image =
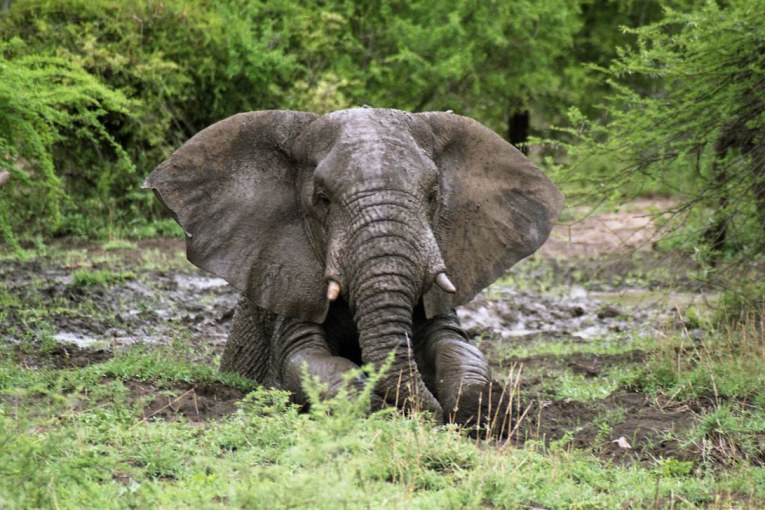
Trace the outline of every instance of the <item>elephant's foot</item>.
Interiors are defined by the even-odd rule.
[[[506,436],[511,429],[510,395],[499,382],[492,381],[488,363],[479,349],[469,343],[459,324],[456,314],[452,313],[432,318],[421,327],[418,345],[418,362],[427,378],[427,383],[432,389],[444,409],[444,422],[454,423],[471,430],[476,435],[488,435],[496,437]]]
[[[278,385],[292,394],[294,402],[302,406],[310,406],[312,397],[327,400],[334,398],[344,391],[350,399],[357,399],[362,393],[368,380],[361,372],[358,365],[347,358],[334,355],[328,344],[323,327],[317,324],[293,319],[283,319],[277,326],[275,334],[277,350],[276,359],[280,360],[277,377]],[[383,406],[373,394],[370,408],[375,409]],[[318,394],[309,386],[318,382]]]
[[[335,397],[344,389],[352,399],[359,396],[363,390],[366,379],[359,374],[349,378],[347,374],[359,368],[356,364],[345,358],[331,355],[323,349],[302,350],[290,356],[284,361],[280,380],[282,388],[292,393],[294,401],[301,405],[310,404],[311,397],[314,393],[308,385],[318,383],[318,397],[324,401]]]

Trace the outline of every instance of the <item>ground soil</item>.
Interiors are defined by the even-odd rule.
[[[531,409],[529,423],[525,426],[539,437],[548,441],[568,437],[568,444],[574,447],[590,450],[600,457],[621,463],[637,462],[646,465],[653,465],[657,459],[670,458],[685,461],[701,461],[701,450],[681,439],[686,431],[697,422],[697,414],[687,405],[668,402],[654,401],[642,393],[618,392],[602,400],[586,403],[568,400],[544,402]],[[604,429],[592,418],[617,412],[620,417]]]
[[[571,219],[561,221],[554,228],[549,239],[540,251],[543,256],[552,258],[593,257],[610,256],[616,254],[636,251],[651,252],[660,235],[655,220],[661,216],[662,212],[677,204],[675,199],[648,198],[632,201],[613,210],[599,212],[594,208],[578,207],[571,211]]]
[[[241,400],[245,393],[240,390],[220,383],[193,384],[182,382],[176,382],[169,385],[160,386],[147,382],[131,379],[124,383],[130,391],[130,402],[142,402],[142,417],[146,420],[154,420],[159,419],[170,420],[185,419],[196,422],[223,417],[235,411],[237,402]]]
[[[616,367],[630,368],[644,364],[645,352],[632,348],[613,355],[577,352],[567,355],[533,354],[527,356],[507,355],[508,346],[533,345],[552,341],[586,345],[595,338],[606,338],[627,348],[636,337],[659,331],[673,320],[671,305],[653,303],[644,307],[628,307],[594,298],[589,291],[600,288],[623,291],[631,284],[624,276],[638,269],[633,255],[636,248],[646,254],[639,260],[659,263],[650,248],[656,232],[648,222],[653,209],[667,204],[655,201],[632,204],[617,213],[594,214],[572,224],[557,227],[541,253],[548,261],[521,274],[534,281],[537,267],[545,267],[545,278],[552,278],[558,289],[555,293],[536,288],[520,289],[509,286],[489,289],[459,311],[464,327],[484,351],[497,372],[522,365],[531,375],[521,381],[523,422],[515,438],[561,441],[616,462],[650,462],[662,456],[694,461],[699,455],[679,438],[696,422],[697,414],[688,406],[655,400],[636,392],[618,390],[603,400],[585,402],[552,399],[539,389],[545,375],[566,371],[593,379]],[[168,345],[180,336],[195,345],[190,360],[209,364],[222,349],[238,294],[221,280],[182,263],[171,269],[154,269],[146,260],[146,253],[177,260],[184,248],[182,239],[141,241],[125,249],[110,250],[88,243],[66,243],[50,253],[80,253],[79,257],[50,256],[24,261],[0,261],[0,289],[12,298],[5,311],[0,311],[0,346],[11,350],[17,363],[30,369],[65,369],[104,362],[120,350],[135,344]],[[132,400],[143,403],[143,419],[186,419],[194,421],[216,419],[233,411],[243,392],[225,385],[180,383],[164,386],[142,381],[127,380]],[[83,268],[131,273],[124,281],[82,288],[73,285],[72,272]],[[43,349],[36,348],[52,339],[59,344]],[[612,268],[604,271],[604,260],[612,261]],[[42,307],[44,311],[30,312],[31,307]]]

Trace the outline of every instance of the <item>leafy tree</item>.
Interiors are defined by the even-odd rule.
[[[60,207],[66,196],[61,178],[55,173],[53,145],[59,144],[65,149],[77,144],[87,144],[112,153],[115,168],[102,174],[98,185],[102,186],[118,172],[133,173],[134,167],[124,151],[107,130],[105,124],[109,116],[129,117],[130,102],[121,94],[110,90],[76,64],[57,57],[41,55],[18,56],[17,52],[25,47],[19,38],[0,44],[0,169],[5,168],[7,183],[0,190],[0,229],[6,242],[18,249],[11,225],[27,220],[43,218],[54,226],[60,221]]]
[[[66,136],[53,142],[47,168],[61,180],[63,192],[73,200],[64,202],[62,222],[34,222],[37,230],[47,234],[91,234],[106,224],[141,223],[161,211],[150,195],[139,188],[143,177],[174,148],[200,129],[234,112],[282,106],[283,85],[289,85],[296,66],[293,59],[283,54],[268,34],[255,32],[251,19],[241,17],[237,9],[238,2],[207,2],[138,0],[134,2],[71,0],[40,0],[13,3],[7,12],[0,14],[0,36],[22,38],[26,44],[15,49],[19,57],[32,58],[43,54],[85,71],[122,96],[130,98],[129,115],[108,115],[103,118],[104,132],[115,147],[122,147],[132,163],[115,165],[115,160],[89,141]],[[31,97],[45,88],[28,88]],[[75,132],[76,126],[66,126]]]
[[[57,222],[32,221],[33,230],[47,234],[92,234],[108,223],[127,228],[163,214],[151,196],[139,188],[143,177],[174,148],[203,127],[239,111],[273,108],[303,109],[322,112],[364,104],[413,110],[453,110],[480,120],[517,143],[525,140],[531,118],[537,133],[544,133],[547,125],[561,121],[569,105],[576,104],[589,114],[608,88],[582,66],[582,62],[608,66],[623,35],[618,25],[632,26],[660,17],[659,3],[680,4],[688,0],[588,0],[502,1],[456,0],[452,2],[359,0],[326,0],[314,3],[291,0],[101,0],[29,0],[12,2],[0,14],[0,38],[24,40],[14,48],[13,58],[52,58],[84,72],[128,100],[120,112],[108,110],[99,117],[103,129],[99,144],[78,135],[77,119],[58,125],[61,136],[48,144],[50,157],[45,168],[56,179],[62,220]],[[628,83],[620,77],[613,83],[649,97],[661,88],[655,77],[634,72]],[[5,150],[6,165],[24,164],[17,146]],[[632,30],[627,37],[647,40],[647,33]],[[16,178],[3,189],[7,198],[19,182]],[[30,214],[9,219],[19,225],[34,217]]]
[[[120,167],[96,145],[73,137],[53,141],[48,170],[60,180],[59,190],[74,199],[64,203],[62,222],[35,222],[39,232],[58,234],[90,234],[105,223],[127,225],[161,213],[151,196],[140,189],[141,177],[183,141],[207,125],[239,111],[272,108],[294,108],[321,112],[363,104],[412,110],[449,109],[476,117],[502,132],[513,114],[533,107],[538,110],[559,96],[560,80],[552,67],[563,58],[578,26],[578,6],[562,0],[508,2],[464,0],[454,2],[329,0],[315,4],[288,0],[166,0],[104,1],[74,0],[30,0],[12,3],[0,16],[0,37],[21,37],[26,43],[15,50],[18,56],[48,55],[85,71],[131,100],[129,115],[105,115],[103,127],[114,147],[122,147],[134,165]]]
[[[574,149],[582,161],[591,156],[605,156],[618,163],[614,171],[599,175],[583,175],[584,182],[606,184],[616,194],[625,189],[638,189],[646,182],[660,182],[674,193],[686,197],[685,203],[672,210],[690,228],[685,239],[716,262],[724,250],[758,254],[765,245],[765,46],[765,3],[761,0],[741,0],[725,5],[709,2],[688,12],[668,9],[660,21],[629,31],[638,40],[635,48],[619,51],[619,58],[603,71],[614,92],[606,101],[606,123],[593,123],[574,110],[572,119],[579,129],[569,131],[586,144]]]
[[[336,59],[326,58],[322,60],[324,67],[344,79],[344,95],[354,104],[367,104],[379,107],[394,107],[414,111],[450,109],[479,119],[499,132],[506,132],[509,120],[517,113],[531,108],[546,113],[554,112],[568,96],[558,72],[572,46],[574,35],[580,26],[578,4],[561,0],[504,2],[496,1],[458,0],[453,2],[343,0],[328,8],[344,26],[342,52]]]

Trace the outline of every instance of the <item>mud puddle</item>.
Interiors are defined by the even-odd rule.
[[[536,292],[492,286],[489,293],[483,293],[457,311],[463,326],[470,336],[505,342],[536,342],[568,340],[576,342],[585,342],[600,338],[607,338],[616,343],[624,343],[641,336],[652,335],[667,325],[678,312],[661,300],[648,300],[642,305],[625,304],[618,301],[611,293],[604,299],[604,293],[572,292],[568,295],[558,296]]]
[[[225,341],[239,294],[223,280],[189,268],[185,271],[169,270],[133,271],[125,281],[79,286],[73,281],[71,270],[55,266],[49,267],[37,260],[28,262],[13,261],[12,267],[0,269],[4,306],[1,315],[0,337],[2,344],[11,345],[47,340],[85,350],[112,350],[136,344],[168,344],[180,336],[213,352],[219,352]],[[637,337],[654,334],[672,320],[677,311],[662,300],[648,300],[644,306],[635,306],[582,291],[560,296],[499,286],[494,286],[457,311],[468,334],[489,351],[499,346],[567,340],[576,343],[586,343],[597,339],[626,345]]]
[[[610,298],[613,294],[633,291],[621,280],[593,289],[568,285],[572,265],[550,264],[542,268],[561,280],[566,291],[556,293],[505,285],[495,285],[458,310],[463,325],[497,371],[512,364],[525,366],[521,389],[528,411],[521,431],[525,437],[551,441],[564,440],[610,460],[644,462],[663,456],[693,459],[693,453],[676,438],[677,432],[689,428],[697,417],[691,410],[651,401],[641,394],[618,391],[604,399],[588,402],[551,399],[538,389],[548,375],[566,371],[593,380],[614,367],[639,366],[646,358],[636,342],[642,337],[653,335],[677,319],[677,309],[669,300],[647,299],[628,301]],[[74,368],[105,361],[121,349],[138,344],[152,346],[169,345],[180,339],[191,346],[189,361],[211,364],[224,344],[239,294],[223,281],[183,264],[146,263],[145,251],[176,252],[183,249],[182,242],[171,241],[164,244],[137,244],[135,248],[105,254],[97,248],[80,248],[74,264],[61,256],[24,261],[0,261],[0,348],[11,350],[13,359],[25,368]],[[242,393],[232,388],[177,383],[171,388],[140,381],[125,381],[132,396],[143,403],[143,418],[203,420],[232,413]],[[81,271],[102,272],[102,280],[83,285]],[[546,345],[568,344],[569,353],[545,352]],[[577,352],[578,345],[585,351],[596,342],[605,352]],[[521,269],[531,281],[539,268]]]
[[[0,261],[0,346],[18,346],[56,343],[65,347],[66,352],[95,351],[112,351],[136,344],[167,345],[180,337],[214,352],[223,347],[238,294],[222,280],[195,270],[190,266],[182,270],[143,270],[132,265],[125,266],[125,260],[89,264],[85,270],[78,265],[68,267],[57,260],[44,259],[29,261]],[[77,277],[90,271],[103,281]]]

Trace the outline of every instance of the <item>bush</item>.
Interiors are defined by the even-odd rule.
[[[645,185],[666,189],[686,199],[686,203],[674,209],[676,224],[684,227],[685,248],[699,250],[713,263],[719,262],[726,252],[746,255],[761,253],[765,243],[765,85],[762,78],[765,67],[765,4],[760,0],[732,2],[723,8],[714,2],[706,2],[686,13],[667,9],[663,20],[627,32],[638,38],[635,48],[621,49],[619,57],[607,69],[601,69],[616,91],[608,97],[603,113],[606,122],[594,123],[572,110],[571,119],[576,128],[567,131],[583,144],[571,147],[578,158],[578,175],[585,189],[591,191],[596,184],[599,194],[619,195],[626,190],[638,191]],[[593,156],[609,158],[615,165],[596,176],[584,170]]]
[[[16,38],[0,45],[0,166],[10,169],[10,179],[0,191],[0,229],[7,244],[18,248],[11,226],[45,218],[49,229],[54,230],[61,225],[61,210],[68,196],[63,178],[57,171],[57,151],[70,151],[82,147],[111,161],[111,165],[102,169],[94,196],[103,198],[109,190],[109,182],[121,173],[132,175],[135,171],[133,164],[120,145],[108,131],[106,125],[110,119],[129,119],[131,103],[122,94],[111,90],[77,64],[58,57],[44,54],[23,54],[27,48],[20,39]]]
[[[258,26],[238,9],[239,2],[207,2],[138,0],[134,2],[69,0],[43,0],[13,3],[10,10],[0,16],[0,37],[16,39],[13,45],[4,45],[5,59],[14,65],[3,72],[0,123],[23,126],[24,132],[17,131],[0,146],[0,153],[17,176],[23,175],[25,166],[33,167],[45,177],[34,186],[44,186],[49,199],[36,196],[24,202],[18,197],[29,190],[19,189],[16,179],[5,187],[13,190],[6,201],[4,231],[9,234],[11,226],[31,225],[38,233],[91,235],[107,226],[125,224],[136,219],[158,217],[162,210],[149,194],[139,188],[145,175],[173,149],[198,130],[236,112],[282,106],[283,87],[290,83],[297,64],[286,56],[267,26]],[[13,69],[25,69],[38,68],[37,75],[13,73]],[[26,214],[9,215],[9,210],[28,210]],[[38,121],[17,122],[21,118],[37,117]],[[246,14],[263,6],[255,3]],[[39,221],[52,215],[55,221]],[[53,116],[59,110],[69,114]]]

